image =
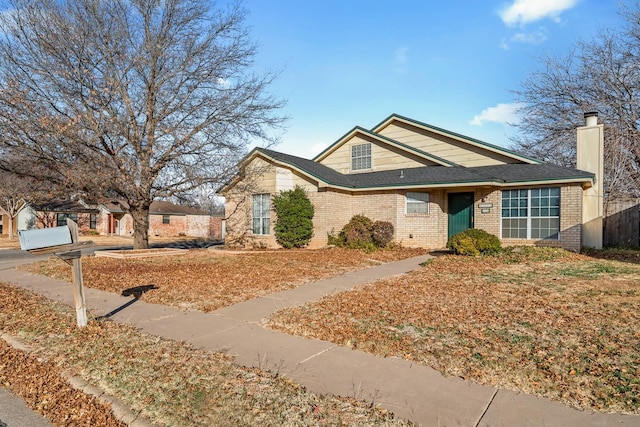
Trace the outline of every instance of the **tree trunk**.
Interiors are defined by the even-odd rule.
[[[8,236],[9,240],[13,240],[15,238],[14,233],[14,228],[13,226],[15,217],[11,217],[11,215],[8,215],[4,217],[9,219],[8,224]]]
[[[133,220],[134,234],[134,249],[147,249],[149,245],[148,244],[149,216],[149,207],[132,208],[130,212]]]

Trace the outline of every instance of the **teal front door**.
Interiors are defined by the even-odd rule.
[[[469,228],[473,228],[473,215],[474,193],[470,192],[471,193],[450,193],[448,196],[448,237],[450,237]]]

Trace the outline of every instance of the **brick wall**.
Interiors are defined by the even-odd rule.
[[[442,248],[446,246],[448,229],[448,191],[444,189],[430,190],[429,212],[425,214],[406,214],[406,191],[348,192],[316,187],[299,177],[293,176],[292,185],[302,183],[315,208],[314,225],[314,235],[308,247],[312,248],[326,246],[328,234],[337,235],[342,228],[354,215],[362,214],[374,220],[390,221],[394,227],[394,240],[408,247]],[[557,246],[576,251],[580,249],[582,189],[580,185],[563,185],[561,189],[561,229],[559,241],[553,241],[502,239],[503,245],[532,245]],[[279,247],[272,232],[276,219],[273,210],[271,216],[271,234],[267,236],[253,236],[251,232],[251,194],[238,193],[227,195],[227,215],[232,212],[227,221],[227,243],[237,243],[243,246]],[[474,226],[501,238],[501,190],[497,188],[466,189],[474,193]],[[275,188],[260,188],[260,191],[276,194]]]
[[[444,247],[446,243],[447,224],[446,219],[446,196],[444,190],[430,190],[429,195],[428,214],[413,214],[406,213],[406,191],[396,193],[396,198],[397,202],[396,209],[396,241],[405,246],[412,247],[422,247],[434,249]]]
[[[178,236],[187,236],[187,216],[169,215],[169,224],[163,224],[163,215],[153,215],[149,215],[149,235],[152,236],[171,237]]]

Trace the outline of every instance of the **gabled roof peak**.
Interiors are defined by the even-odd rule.
[[[454,132],[395,113],[392,114],[372,128],[371,132],[377,133],[394,121],[398,121],[442,135],[479,147],[498,153],[502,155],[516,159],[525,163],[536,164],[542,163],[541,161],[528,156],[517,153],[515,151],[505,148],[471,137]]]
[[[340,146],[348,139],[359,133],[379,141],[385,144],[391,145],[418,156],[429,160],[437,164],[444,166],[458,166],[457,164],[419,149],[412,147],[383,135],[381,135],[372,131],[359,126],[356,126],[349,131],[319,154],[312,159],[317,162],[323,159]]]

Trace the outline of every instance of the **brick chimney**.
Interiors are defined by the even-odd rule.
[[[603,160],[604,142],[603,125],[598,123],[598,112],[586,112],[584,116],[585,120],[585,126],[577,128],[577,168],[595,174],[594,185],[583,190],[582,215],[582,247],[601,249],[603,244],[603,198],[604,194],[603,183],[604,169]]]

